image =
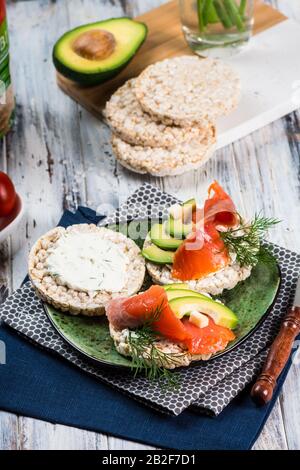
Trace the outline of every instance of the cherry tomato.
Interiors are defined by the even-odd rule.
[[[16,192],[13,184],[11,180],[8,176],[8,175],[0,171],[0,217],[8,215],[13,209],[15,205],[16,201]]]

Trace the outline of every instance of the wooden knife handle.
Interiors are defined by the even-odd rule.
[[[300,332],[300,307],[291,307],[288,312],[287,315],[282,324],[280,330],[271,347],[262,371],[253,387],[252,386],[251,395],[254,401],[259,405],[263,405],[267,403],[271,400],[276,384],[278,378],[289,358],[293,345],[295,339]]]

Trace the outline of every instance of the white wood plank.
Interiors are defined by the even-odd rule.
[[[290,450],[300,450],[300,428],[299,424],[300,408],[299,398],[300,384],[299,359],[299,355],[297,361],[294,365],[293,365],[284,385],[281,400],[281,407],[283,416],[283,420],[286,436],[288,446]]]
[[[19,449],[19,439],[18,418],[16,415],[9,413],[1,411],[0,414],[0,450],[15,450]]]
[[[8,138],[8,150],[0,145],[0,169],[6,165],[24,196],[30,209],[23,228],[17,236],[13,237],[13,249],[21,247],[12,264],[8,261],[11,255],[9,244],[1,248],[6,262],[0,264],[0,285],[3,279],[7,285],[17,286],[26,271],[26,258],[29,247],[34,239],[56,223],[63,207],[75,207],[78,203],[87,201],[94,209],[104,202],[115,207],[144,181],[149,181],[183,199],[196,195],[199,199],[203,197],[210,181],[216,177],[233,194],[238,206],[250,216],[256,211],[263,209],[267,215],[275,215],[284,220],[279,229],[272,233],[272,240],[300,252],[299,228],[299,201],[297,173],[299,169],[299,145],[296,140],[299,133],[299,113],[295,114],[291,121],[281,120],[222,150],[200,171],[182,176],[162,179],[136,176],[116,165],[111,153],[108,128],[84,111],[78,112],[77,106],[57,89],[49,52],[56,37],[69,27],[99,18],[121,15],[124,10],[120,2],[101,1],[101,7],[93,0],[73,0],[72,5],[68,2],[40,2],[12,3],[9,7],[14,71],[18,105],[18,122],[15,133]],[[6,429],[0,439],[0,448],[52,449],[56,448],[73,449],[132,449],[149,447],[118,439],[63,426],[57,426],[37,420],[16,417],[6,413],[0,413],[0,429]],[[284,388],[281,404],[277,403],[255,447],[261,449],[271,449],[300,448],[299,407],[297,397],[300,391],[300,382],[297,367],[293,367]],[[139,14],[164,2],[159,0],[136,0],[126,3],[126,14]],[[291,0],[280,0],[271,3],[278,5],[286,13],[300,20],[299,3]],[[25,40],[33,46],[27,49],[22,47]],[[13,280],[10,274],[13,267]]]
[[[107,449],[107,437],[104,435],[98,434],[75,428],[59,425],[55,425],[38,420],[27,418],[23,418],[20,422],[19,434],[21,439],[20,449],[25,450],[87,450],[100,450]]]
[[[263,429],[261,434],[259,438],[253,446],[253,450],[287,450],[288,448],[285,436],[285,432],[282,419],[280,418],[281,414],[279,403],[278,400],[266,424]]]

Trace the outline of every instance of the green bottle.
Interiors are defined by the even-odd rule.
[[[14,101],[14,96],[11,81],[9,66],[9,46],[6,13],[5,0],[0,0],[0,138],[8,132],[12,126],[15,102]]]

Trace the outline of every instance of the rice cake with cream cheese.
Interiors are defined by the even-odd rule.
[[[139,291],[143,283],[145,274],[145,262],[137,245],[124,235],[105,228],[87,224],[78,224],[66,228],[58,227],[48,232],[39,239],[31,249],[29,257],[29,276],[36,291],[42,299],[57,308],[75,315],[80,314],[90,316],[101,315],[105,313],[105,307],[108,301],[115,297],[132,295]]]

